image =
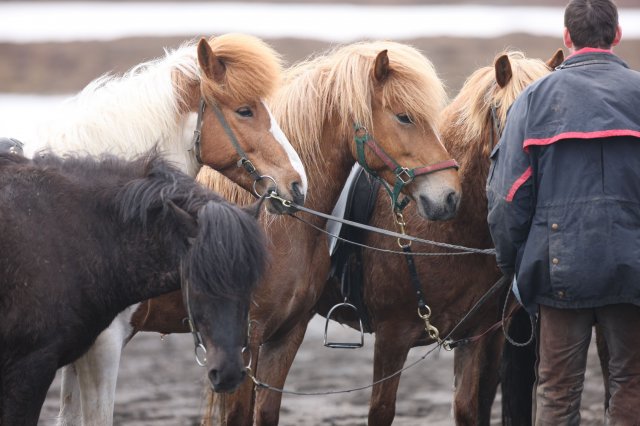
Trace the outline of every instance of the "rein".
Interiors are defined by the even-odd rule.
[[[234,133],[219,107],[213,102],[210,106],[214,112],[218,120],[222,126],[236,152],[240,158],[237,163],[237,167],[243,167],[246,171],[254,180],[253,186],[255,195],[260,197],[256,190],[256,183],[264,178],[272,180],[275,185],[275,180],[269,176],[260,175],[251,161],[249,160],[247,155],[240,145]],[[200,99],[195,131],[194,129],[193,144],[191,149],[194,153],[196,159],[200,165],[204,164],[201,157],[201,134],[202,124],[206,103],[203,97]]]
[[[404,209],[409,202],[409,198],[405,196],[402,200],[399,200],[400,193],[405,186],[411,183],[416,176],[430,174],[435,172],[452,168],[459,169],[459,165],[456,161],[452,159],[425,166],[422,166],[410,169],[399,165],[392,157],[388,155],[369,133],[365,126],[361,126],[356,124],[354,140],[356,144],[357,160],[364,170],[381,183],[391,198],[392,205],[395,211],[400,211]],[[396,179],[393,188],[372,169],[368,165],[366,161],[365,150],[365,146],[370,148],[378,157],[394,174]]]

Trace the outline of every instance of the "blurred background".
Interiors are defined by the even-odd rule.
[[[365,39],[391,39],[416,46],[432,61],[452,98],[475,68],[491,64],[496,54],[506,49],[522,50],[527,56],[548,59],[562,44],[563,11],[567,0],[352,0],[348,3],[318,0],[226,1],[108,1],[4,1],[0,1],[0,136],[22,137],[49,109],[105,72],[120,74],[136,64],[162,56],[165,48],[175,48],[195,38],[233,32],[246,32],[261,37],[279,51],[288,65],[338,44]],[[190,335],[171,335],[161,340],[156,334],[142,333],[125,349],[118,381],[115,424],[132,426],[153,425],[199,424],[204,384],[202,374],[193,361]],[[321,347],[323,320],[315,318],[311,324],[286,385],[293,389],[345,389],[370,382],[372,363],[372,336],[367,336],[365,349],[346,353]],[[451,353],[434,354],[413,371],[404,375],[399,390],[395,425],[450,425],[453,376]],[[366,418],[369,391],[323,397],[284,397],[280,425],[362,425]],[[615,50],[633,69],[640,70],[640,0],[617,0],[624,40]],[[602,425],[602,386],[596,355],[590,355],[583,405],[583,425]],[[58,413],[59,377],[51,387],[39,425],[52,426]],[[492,425],[500,424],[499,394],[493,408]],[[415,348],[406,363],[419,360],[428,348]]]
[[[353,0],[346,2],[315,0],[274,0],[270,2],[200,2],[126,1],[106,2],[4,1],[0,2],[0,83],[0,93],[33,93],[64,94],[78,91],[91,80],[106,72],[120,73],[141,62],[163,55],[163,47],[173,48],[194,37],[214,35],[232,31],[253,33],[265,39],[282,54],[288,65],[334,44],[365,38],[386,38],[409,43],[419,48],[433,63],[446,84],[450,95],[455,95],[466,77],[476,68],[490,64],[497,53],[506,48],[522,50],[529,56],[547,59],[561,46],[562,15],[566,0],[422,0]],[[623,41],[615,51],[635,69],[640,69],[639,0],[618,0],[623,30]]]

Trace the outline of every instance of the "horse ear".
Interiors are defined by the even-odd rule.
[[[223,78],[226,71],[226,67],[224,63],[213,51],[207,40],[203,36],[200,40],[197,47],[198,61],[201,68],[209,79],[220,82]]]
[[[384,82],[388,76],[390,72],[388,53],[386,49],[378,53],[376,57],[373,71],[375,80],[380,83]]]
[[[552,70],[553,70],[558,66],[564,61],[564,53],[562,48],[558,48],[556,52],[554,54],[546,63],[548,67]]]
[[[178,206],[172,201],[168,200],[167,202],[179,224],[179,226],[183,232],[187,235],[188,238],[196,238],[198,234],[199,229],[197,220],[187,212]]]
[[[499,57],[495,62],[494,66],[495,70],[495,75],[497,84],[502,88],[508,84],[512,77],[512,70],[510,62],[508,55],[504,54]]]

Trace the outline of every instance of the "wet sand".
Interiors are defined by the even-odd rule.
[[[169,335],[161,339],[158,334],[145,333],[137,335],[124,351],[118,379],[114,424],[126,426],[159,426],[198,425],[204,408],[204,371],[194,362],[191,335]],[[371,382],[373,354],[373,336],[366,335],[364,348],[358,349],[330,349],[323,346],[324,319],[316,317],[311,323],[287,381],[286,388],[297,391],[318,392],[341,390],[364,386]],[[453,354],[445,351],[434,351],[403,374],[400,384],[394,425],[403,426],[429,425],[434,426],[454,425],[451,413],[453,382]],[[369,389],[334,395],[306,396],[284,395],[280,418],[280,426],[354,426],[367,424]],[[592,344],[589,358],[582,407],[582,426],[594,426],[603,424],[602,383],[598,361]],[[39,426],[54,426],[58,408],[60,378],[56,377],[43,408]],[[432,348],[422,347],[411,350],[406,365],[421,359]],[[331,339],[352,336],[350,329],[332,325]],[[492,425],[500,425],[500,394],[493,405]]]

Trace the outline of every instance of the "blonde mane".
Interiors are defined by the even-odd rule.
[[[503,126],[506,121],[508,108],[528,84],[551,72],[543,60],[532,58],[527,58],[521,51],[505,51],[495,56],[494,61],[504,54],[508,55],[512,71],[512,78],[504,88],[500,88],[496,82],[495,69],[493,65],[480,68],[471,74],[465,82],[460,92],[453,101],[451,106],[457,115],[455,126],[460,128],[459,132],[465,135],[464,141],[459,138],[460,142],[469,143],[482,138],[483,131],[488,128],[487,123],[491,106],[495,108],[497,121]]]
[[[323,168],[324,159],[319,145],[323,127],[330,116],[340,119],[339,137],[347,137],[353,133],[353,125],[357,123],[365,126],[375,134],[375,124],[372,120],[371,99],[375,83],[372,76],[372,68],[377,54],[384,50],[388,50],[390,74],[383,87],[382,100],[384,106],[394,103],[404,105],[404,110],[418,126],[434,129],[440,111],[447,101],[445,89],[431,62],[416,49],[408,45],[389,41],[376,41],[355,43],[335,48],[319,56],[313,57],[294,65],[284,73],[283,84],[270,100],[269,105],[276,119],[298,153],[308,171],[314,168],[316,173]],[[238,193],[239,188],[208,170],[201,174],[201,181],[227,198],[241,203],[249,201],[248,194]]]
[[[146,152],[156,144],[162,153],[190,175],[195,175],[199,167],[190,150],[194,121],[189,119],[185,104],[189,95],[189,88],[197,87],[201,79],[196,50],[196,42],[192,39],[174,50],[165,50],[165,56],[135,66],[121,76],[106,74],[89,83],[82,91],[65,102],[38,131],[36,142],[60,154],[72,152],[94,154],[108,152],[130,158]],[[202,82],[208,96],[224,99],[266,99],[277,87],[281,71],[280,57],[262,41],[252,36],[237,34],[227,34],[211,39],[212,50],[226,63],[226,78],[222,85],[213,86],[207,82]]]
[[[205,78],[202,82],[202,92],[211,100],[227,100],[239,102],[246,102],[258,99],[265,99],[271,96],[279,86],[282,73],[282,60],[280,55],[267,44],[260,39],[252,36],[243,34],[232,33],[210,38],[209,43],[213,52],[220,61],[225,65],[226,69],[223,82],[215,82]]]

